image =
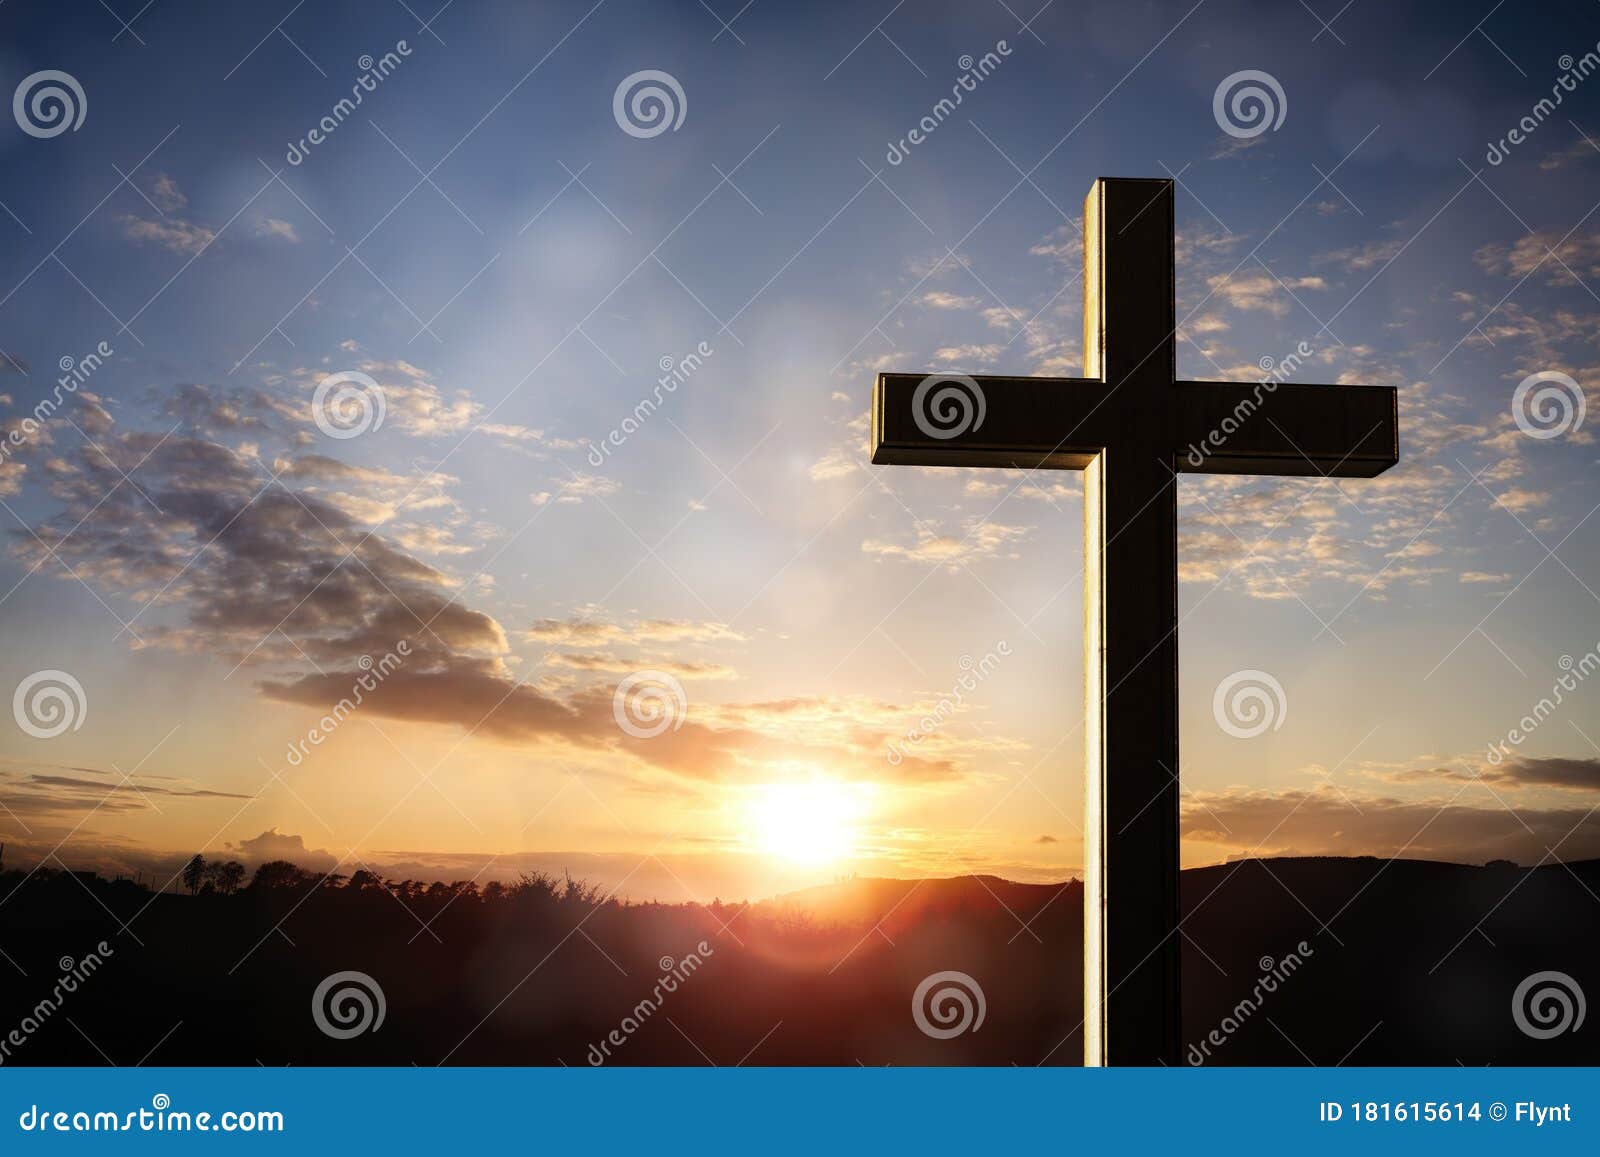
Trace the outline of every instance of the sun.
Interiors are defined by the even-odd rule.
[[[750,837],[762,852],[799,864],[818,865],[841,860],[855,852],[857,837],[855,824],[863,809],[859,793],[845,785],[824,778],[759,786],[748,804]]]

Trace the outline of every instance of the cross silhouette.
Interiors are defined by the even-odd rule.
[[[1179,381],[1175,377],[1174,194],[1172,180],[1101,178],[1091,187],[1084,208],[1084,379],[880,373],[872,397],[872,462],[879,464],[1084,470],[1084,535],[1086,798],[1084,903],[1085,1064],[1178,1063],[1180,1046],[1177,526],[1176,472],[1341,477],[1373,477],[1398,462],[1397,395],[1391,387]]]

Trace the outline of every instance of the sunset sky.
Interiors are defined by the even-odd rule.
[[[197,7],[0,7],[0,81],[61,69],[83,88],[83,125],[46,139],[0,124],[0,423],[10,432],[55,390],[63,359],[113,351],[0,466],[0,692],[42,671],[68,672],[84,690],[77,728],[39,739],[11,718],[0,731],[0,833],[7,866],[60,863],[167,879],[190,853],[483,882],[539,867],[664,901],[765,894],[853,873],[1066,879],[1082,864],[1081,498],[1078,474],[869,467],[865,456],[870,382],[879,370],[1081,374],[1081,201],[1096,176],[1177,176],[1179,375],[1251,382],[1303,342],[1312,352],[1293,380],[1399,386],[1402,464],[1375,480],[1185,478],[1180,484],[1184,858],[1193,865],[1248,854],[1364,854],[1532,862],[1600,856],[1600,679],[1581,683],[1496,764],[1486,753],[1600,643],[1600,326],[1600,77],[1580,78],[1548,114],[1533,109],[1600,39],[1600,7],[1570,0],[1522,10],[1437,4],[1084,3],[824,4],[486,3]],[[1512,393],[1532,373],[1568,374],[1587,395],[1587,419],[1546,439],[1518,427]],[[1271,73],[1284,92],[1283,124],[1250,138],[1222,131],[1212,94],[1241,69]],[[1266,671],[1284,690],[1274,730],[1239,739],[1218,724],[1212,694],[1235,671]],[[617,86],[642,69],[668,73],[682,89],[682,124],[648,137],[624,131],[613,110]],[[319,381],[353,371],[382,387],[381,427],[333,438],[314,419]],[[636,671],[670,674],[686,696],[660,736],[640,739],[618,726],[614,689]],[[402,640],[409,652],[326,741],[291,759],[290,746]],[[919,142],[890,151],[991,51],[999,63]],[[398,62],[318,144],[306,137],[385,52]],[[971,667],[988,671],[925,739],[906,741]],[[1491,164],[1489,146],[1536,114],[1535,127]],[[641,399],[661,405],[609,445]]]

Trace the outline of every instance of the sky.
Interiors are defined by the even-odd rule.
[[[165,885],[189,854],[479,882],[565,869],[637,899],[759,896],[852,874],[1064,880],[1082,867],[1081,489],[1078,474],[869,466],[866,417],[875,372],[1081,374],[1081,202],[1098,175],[1176,179],[1179,376],[1252,382],[1299,350],[1291,381],[1398,386],[1401,464],[1375,480],[1183,478],[1179,486],[1183,862],[1290,853],[1567,861],[1600,855],[1600,519],[1593,432],[1600,395],[1600,57],[1600,9],[1572,0],[1522,10],[1442,4],[1068,3],[579,3],[29,4],[0,8],[0,80],[17,95],[0,135],[0,423],[11,446],[0,465],[0,689],[15,693],[0,743],[0,831],[8,865],[92,867]],[[1270,125],[1226,98],[1242,83],[1266,94]],[[73,111],[29,103],[53,84]]]

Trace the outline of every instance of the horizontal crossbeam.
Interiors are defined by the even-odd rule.
[[[1084,469],[1101,450],[1120,448],[1155,453],[1180,472],[1345,477],[1373,477],[1398,461],[1397,391],[1388,387],[1181,381],[1171,384],[1171,405],[1154,407],[1147,392],[1112,390],[1099,379],[879,374],[873,394],[872,461],[878,464],[943,465],[1037,469]]]

